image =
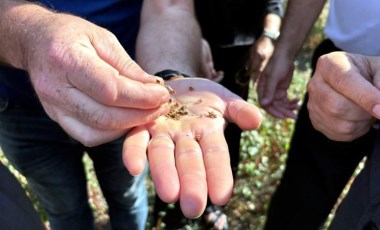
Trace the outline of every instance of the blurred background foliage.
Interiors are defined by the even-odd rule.
[[[258,130],[243,132],[241,140],[241,161],[238,170],[238,174],[235,182],[234,193],[232,198],[226,207],[226,211],[229,221],[230,229],[262,229],[265,221],[265,215],[269,202],[270,198],[276,187],[283,172],[290,140],[293,130],[294,120],[288,119],[282,120],[276,119],[267,114],[262,110],[264,117],[263,123]],[[323,38],[323,28],[326,20],[328,4],[327,4],[320,17],[305,43],[295,62],[296,68],[292,83],[289,92],[291,98],[303,98],[307,82],[310,76],[310,60],[313,50]],[[107,210],[107,206],[104,200],[98,185],[91,160],[86,155],[83,160],[85,164],[87,173],[88,180],[89,200],[94,211],[98,229],[109,229]],[[19,180],[34,204],[36,209],[41,215],[42,219],[46,222],[46,216],[43,210],[38,203],[35,196],[28,186],[25,178],[16,171],[8,162],[1,152],[0,154],[0,161],[9,167]],[[147,185],[151,207],[153,203],[155,194],[152,182],[148,177]],[[199,220],[195,220],[190,222],[184,229],[201,229]],[[258,105],[257,100],[257,95],[252,85],[249,100],[253,104]],[[154,224],[149,221],[146,229],[155,229]],[[330,218],[334,215],[331,213]],[[326,226],[328,226],[328,220]]]

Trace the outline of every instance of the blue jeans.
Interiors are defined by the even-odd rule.
[[[146,172],[139,176],[134,177],[129,174],[122,162],[122,149],[123,139],[118,140],[92,148],[87,148],[67,135],[58,124],[53,121],[40,109],[28,109],[6,104],[0,105],[0,142],[3,152],[14,167],[27,178],[28,182],[46,211],[52,229],[73,230],[94,229],[93,216],[88,201],[86,182],[86,177],[82,160],[83,155],[86,151],[93,161],[97,178],[104,196],[108,204],[111,224],[113,229],[145,229],[148,210],[147,192],[145,185]]]

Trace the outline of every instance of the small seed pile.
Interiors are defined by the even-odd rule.
[[[175,120],[180,120],[181,117],[187,115],[189,115],[189,111],[187,107],[172,99],[169,100],[170,109],[169,113],[165,115],[168,118]],[[169,92],[169,94],[174,94],[177,92],[169,86],[164,84],[165,83],[158,80],[157,79],[157,83],[163,85]],[[217,116],[213,111],[209,111],[208,114],[201,115],[198,117],[206,117],[214,119],[218,117]],[[189,86],[189,90],[192,91],[194,91],[195,90],[193,86]],[[202,99],[200,99],[195,103],[197,104],[202,103]],[[198,137],[199,139],[201,138],[199,137]]]
[[[169,102],[170,106],[170,110],[168,114],[166,114],[166,117],[176,120],[179,120],[182,116],[187,115],[188,115],[188,110],[186,106],[182,105],[178,102],[171,99]]]

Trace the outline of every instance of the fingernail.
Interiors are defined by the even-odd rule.
[[[168,103],[171,97],[169,93],[167,94],[165,94],[162,98],[161,103],[163,104]]]
[[[375,105],[372,110],[373,115],[378,119],[380,119],[380,105]]]
[[[157,83],[161,85],[164,85],[164,80],[162,78],[158,77],[155,76],[156,82]]]

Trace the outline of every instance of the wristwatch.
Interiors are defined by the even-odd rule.
[[[154,74],[156,76],[161,77],[164,81],[168,81],[173,79],[174,78],[190,78],[190,76],[181,72],[174,70],[170,69],[167,69],[160,71]]]
[[[276,41],[280,34],[280,32],[278,31],[270,30],[272,31],[268,30],[263,30],[262,35],[269,38],[274,41]]]

